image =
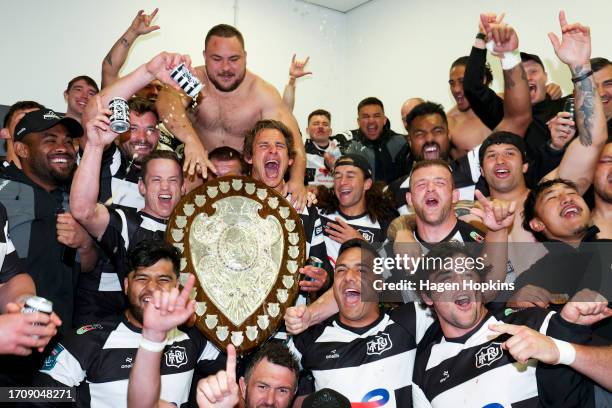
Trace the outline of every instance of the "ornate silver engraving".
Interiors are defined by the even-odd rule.
[[[255,340],[257,338],[258,334],[257,326],[247,326],[246,329],[246,334],[247,338],[251,341]]]
[[[242,331],[233,331],[231,336],[231,340],[233,344],[237,347],[241,345],[244,339],[244,337]]]
[[[227,338],[229,334],[228,327],[226,326],[219,326],[216,331],[216,334],[219,340],[223,341]]]
[[[193,204],[187,203],[186,203],[183,208],[183,211],[186,216],[190,216],[193,214],[195,210],[195,206]]]
[[[198,207],[202,207],[206,203],[206,199],[205,195],[196,195],[194,201]]]
[[[219,183],[219,190],[224,194],[225,194],[229,191],[230,187],[229,182],[225,181]]]
[[[233,179],[232,182],[232,187],[235,191],[239,191],[242,187],[242,180],[240,179]]]

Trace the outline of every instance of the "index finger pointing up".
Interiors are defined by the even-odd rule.
[[[236,382],[236,352],[235,347],[230,343],[227,348],[227,356],[226,371],[228,383],[231,384]]]

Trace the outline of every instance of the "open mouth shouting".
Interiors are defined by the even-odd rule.
[[[264,169],[265,177],[268,179],[276,179],[279,177],[280,173],[280,164],[278,160],[276,159],[270,159],[265,161],[264,165]]]
[[[344,299],[344,303],[348,306],[354,306],[360,303],[361,301],[361,291],[358,289],[353,287],[349,287],[344,289],[342,295]]]
[[[560,213],[560,216],[564,218],[569,219],[575,218],[581,215],[582,213],[582,208],[575,204],[571,203],[563,207]]]
[[[509,177],[510,176],[510,172],[508,168],[504,166],[505,167],[497,167],[495,168],[494,173],[495,177],[501,179],[505,179]]]
[[[430,142],[425,144],[422,149],[422,155],[425,160],[429,160],[438,159],[440,155],[440,146],[436,143],[434,142]]]
[[[472,303],[472,299],[466,294],[461,294],[455,298],[454,303],[459,310],[465,311],[469,310]]]
[[[429,195],[425,197],[424,203],[427,208],[433,208],[431,209],[438,207],[440,201],[437,196],[431,195]]]

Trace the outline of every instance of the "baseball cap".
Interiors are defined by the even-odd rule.
[[[327,388],[325,388],[311,394],[305,398],[302,404],[302,408],[350,408],[351,406],[350,401],[343,395],[334,390]]]
[[[351,165],[360,168],[363,172],[366,178],[372,178],[372,170],[370,165],[366,158],[360,155],[356,154],[345,154],[337,159],[334,166],[334,170],[340,166],[347,165]]]
[[[533,61],[537,63],[542,66],[542,67],[545,72],[545,68],[542,61],[538,55],[532,54],[524,52],[520,52],[521,62]]]
[[[495,131],[483,141],[479,150],[479,161],[481,165],[482,165],[486,151],[490,146],[500,144],[509,144],[514,146],[518,149],[521,154],[523,163],[527,162],[526,145],[522,137],[510,132],[504,131]]]
[[[28,134],[34,132],[40,132],[52,128],[58,124],[62,124],[67,128],[69,135],[73,138],[77,138],[83,136],[83,129],[79,122],[71,118],[63,116],[49,109],[43,109],[26,113],[17,125],[13,136],[15,141],[20,141]]]

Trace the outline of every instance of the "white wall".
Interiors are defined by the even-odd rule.
[[[218,23],[235,23],[245,36],[249,68],[276,86],[281,93],[286,82],[289,63],[293,51],[300,57],[311,56],[309,67],[314,73],[312,77],[299,80],[295,114],[303,129],[309,111],[322,106],[333,113],[333,128],[338,131],[355,127],[356,105],[364,97],[373,95],[382,98],[394,129],[400,130],[399,109],[405,98],[419,96],[440,102],[448,109],[454,104],[447,85],[449,66],[455,58],[468,54],[476,31],[480,11],[506,11],[508,21],[518,29],[521,49],[541,55],[549,71],[550,79],[562,85],[567,93],[571,88],[568,70],[559,64],[546,36],[547,31],[558,31],[557,11],[563,7],[571,21],[580,21],[591,26],[593,35],[593,55],[612,57],[612,25],[609,17],[612,13],[612,0],[471,0],[460,2],[453,0],[374,0],[345,14],[295,0],[138,0],[107,0],[103,2],[68,0],[53,3],[45,0],[2,1],[0,12],[1,61],[0,66],[0,104],[10,104],[21,99],[35,99],[59,111],[65,109],[62,93],[69,79],[80,74],[87,74],[99,81],[101,61],[112,44],[127,27],[140,7],[150,12],[155,6],[161,8],[156,21],[163,28],[136,42],[123,72],[128,72],[160,51],[165,50],[191,54],[195,65],[203,63],[202,53],[204,36],[209,28]],[[494,73],[500,79],[499,63],[493,60]],[[500,82],[494,81],[494,89],[501,90]]]
[[[54,2],[43,0],[3,1],[0,7],[0,38],[2,38],[0,72],[0,104],[10,105],[18,100],[32,99],[63,112],[66,106],[62,94],[69,80],[78,75],[87,74],[99,83],[102,60],[112,45],[127,28],[140,7],[150,12],[157,6],[160,10],[155,21],[162,29],[136,41],[122,73],[127,73],[163,50],[191,54],[194,66],[203,64],[202,52],[205,34],[216,23],[236,24],[245,37],[249,68],[277,87],[281,93],[288,79],[288,69],[292,54],[296,52],[298,57],[311,56],[309,67],[315,72],[313,77],[299,81],[295,113],[300,123],[304,123],[309,112],[319,107],[325,107],[332,112],[341,112],[344,99],[342,84],[346,46],[344,36],[346,31],[344,14],[295,0],[226,0],[136,1],[114,0],[97,1],[65,0]],[[337,120],[343,121],[340,113]]]
[[[514,26],[518,32],[520,50],[540,55],[549,73],[549,80],[559,83],[567,94],[572,88],[567,67],[558,61],[547,37],[549,31],[559,32],[558,11],[564,9],[570,22],[578,21],[591,27],[593,42],[592,56],[612,57],[612,24],[609,16],[612,15],[612,0],[463,0],[374,0],[347,13],[348,56],[347,61],[347,93],[344,108],[344,116],[356,118],[356,104],[366,96],[379,96],[382,100],[394,130],[403,130],[400,119],[400,106],[408,97],[421,97],[442,103],[447,111],[455,104],[447,84],[450,65],[458,57],[469,54],[477,28],[480,12],[506,12],[505,20]],[[493,57],[491,64],[496,78],[503,78],[497,58]],[[502,85],[496,80],[492,86],[500,92]]]

